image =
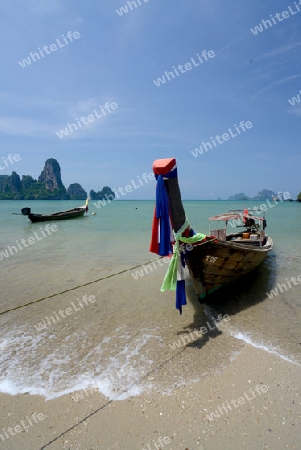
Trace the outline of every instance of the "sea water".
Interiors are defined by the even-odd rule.
[[[85,202],[63,201],[1,201],[0,206],[0,253],[1,289],[0,312],[0,391],[15,394],[25,392],[42,395],[49,399],[68,393],[73,393],[74,401],[78,401],[93,389],[109,398],[120,399],[154,389],[170,394],[176,387],[194,382],[211,373],[221,370],[235,359],[241,350],[241,344],[253,345],[274,354],[292,364],[301,364],[300,352],[301,284],[295,285],[290,279],[301,275],[301,204],[295,202],[271,203],[267,208],[267,232],[274,240],[274,248],[263,264],[248,277],[229,286],[214,295],[210,304],[200,306],[187,273],[187,290],[188,306],[184,307],[182,317],[174,308],[174,293],[160,293],[160,288],[167,265],[149,273],[145,270],[143,278],[134,280],[132,273],[158,257],[148,252],[154,206],[154,201],[113,201],[99,208],[91,200],[88,214],[82,218],[48,223],[57,226],[56,232],[45,232],[46,223],[32,224],[27,217],[12,214],[29,205],[35,213],[49,213],[72,208]],[[208,217],[237,208],[259,206],[262,202],[185,201],[183,205],[193,230],[208,233]],[[182,344],[179,338],[207,323],[211,325],[210,336]],[[94,305],[85,306],[83,302],[84,294],[96,294],[98,306],[93,314]],[[63,306],[65,311],[73,302],[80,310],[64,319],[58,311]],[[220,315],[230,317],[229,326],[220,329],[215,320]],[[47,327],[38,331],[37,325],[44,320]],[[18,242],[29,242],[29,238],[35,238],[26,247]]]

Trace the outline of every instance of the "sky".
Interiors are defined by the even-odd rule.
[[[177,159],[179,182],[183,199],[225,199],[240,191],[252,197],[264,188],[289,193],[294,199],[301,190],[300,166],[301,116],[301,1],[259,0],[137,0],[129,2],[122,0],[97,1],[61,0],[0,0],[1,71],[0,78],[0,175],[9,174],[14,170],[20,175],[28,174],[38,179],[47,158],[56,158],[60,164],[64,186],[77,181],[87,192],[107,186],[115,189],[122,188],[152,171],[154,159],[173,157]],[[155,199],[155,181],[144,182],[121,198],[126,199]],[[7,158],[9,154],[19,154],[21,160],[10,162]],[[205,152],[202,142],[210,144]],[[203,154],[195,152],[203,147]],[[254,28],[261,24],[262,31]]]

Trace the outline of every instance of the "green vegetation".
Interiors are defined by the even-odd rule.
[[[11,176],[2,176],[0,179],[0,200],[33,200],[38,199],[43,200],[54,199],[52,200],[63,199],[68,199],[65,187],[51,190],[46,188],[45,182],[41,182],[33,179],[30,175],[23,176],[21,181],[19,175],[14,171]]]

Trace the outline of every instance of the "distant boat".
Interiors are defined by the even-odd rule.
[[[39,214],[33,213],[31,212],[31,208],[26,207],[21,209],[22,216],[23,215],[28,216],[28,217],[33,223],[37,222],[41,222],[57,220],[63,220],[70,219],[82,216],[88,211],[88,198],[85,205],[68,210],[50,214]]]
[[[179,282],[184,279],[184,274],[181,275],[181,259],[185,260],[197,294],[201,298],[205,298],[214,291],[252,271],[261,264],[273,247],[273,240],[265,233],[266,223],[265,217],[257,217],[258,213],[252,212],[246,209],[242,212],[234,211],[209,218],[210,225],[208,234],[194,234],[186,217],[181,198],[178,182],[176,160],[172,158],[156,160],[153,165],[153,170],[158,180],[156,208],[154,218],[152,239],[150,251],[157,253],[161,256],[167,256],[169,252],[169,227],[168,220],[170,219],[177,243],[176,247],[182,256],[182,258],[177,258],[177,264],[171,262],[168,271],[160,291],[168,289],[175,289],[175,282],[177,286],[177,298],[183,296],[183,301],[176,304],[181,313],[181,307],[186,301]],[[242,229],[227,234],[227,228],[228,224]],[[190,249],[185,251],[186,244],[190,243]],[[173,249],[173,258],[177,257]],[[174,240],[171,235],[170,240]]]

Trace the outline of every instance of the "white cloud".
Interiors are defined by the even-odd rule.
[[[288,109],[288,113],[296,115],[299,117],[301,117],[301,105],[299,105]]]
[[[0,117],[0,130],[2,133],[17,136],[38,137],[48,135],[50,135],[54,130],[53,126],[42,122],[38,120],[25,118],[15,117]]]
[[[295,76],[285,77],[282,79],[281,79],[269,84],[263,88],[258,91],[252,98],[253,99],[255,98],[264,92],[265,92],[275,87],[286,83],[289,82],[294,79],[297,78],[301,77],[301,75],[293,75]]]
[[[277,56],[278,56],[296,49],[301,46],[301,42],[295,42],[297,43],[289,44],[287,45],[276,49],[262,55],[256,58],[257,61],[259,61],[263,59],[270,58]]]
[[[62,12],[62,2],[58,0],[19,0],[19,4],[24,7],[27,8],[31,12],[37,15],[41,15],[58,14]]]

